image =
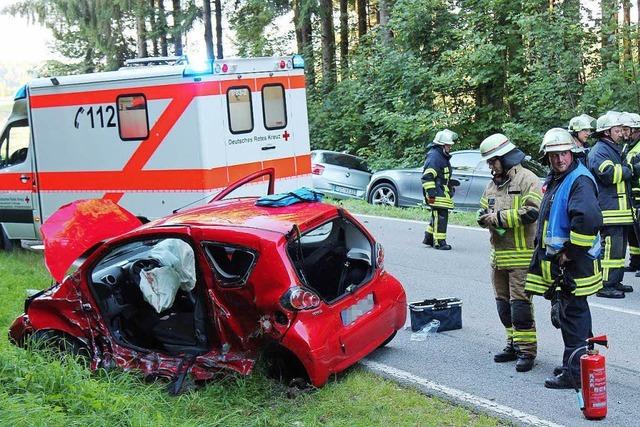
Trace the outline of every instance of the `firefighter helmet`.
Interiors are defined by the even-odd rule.
[[[484,139],[480,145],[480,151],[483,160],[487,160],[496,157],[500,157],[505,155],[517,147],[504,135],[499,133],[496,133]]]
[[[572,136],[566,129],[560,128],[551,128],[544,136],[540,149],[545,155],[551,152],[556,152],[571,151],[575,153],[579,151]]]
[[[621,118],[622,126],[625,126],[633,128],[640,128],[640,115],[636,113],[632,113],[625,112],[621,113]]]
[[[597,119],[596,132],[602,132],[616,126],[623,126],[622,113],[614,111],[609,111]]]
[[[586,114],[582,114],[582,115],[574,117],[570,120],[568,128],[569,132],[578,132],[584,130],[591,130],[591,131],[595,129],[594,123],[596,119]]]
[[[438,145],[453,145],[458,138],[458,134],[448,129],[445,129],[437,132],[433,141],[433,144]]]

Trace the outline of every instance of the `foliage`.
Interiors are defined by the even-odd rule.
[[[40,255],[18,251],[13,253],[0,252],[0,275],[3,287],[3,296],[0,308],[0,330],[5,331],[0,340],[0,424],[18,427],[27,426],[147,426],[151,425],[218,426],[364,425],[440,425],[444,419],[450,426],[495,426],[498,421],[405,388],[360,369],[353,369],[321,389],[290,396],[287,388],[264,377],[260,372],[248,377],[227,375],[208,383],[201,388],[177,397],[168,396],[163,381],[145,383],[138,373],[115,370],[102,370],[92,373],[78,360],[18,348],[9,343],[6,332],[11,322],[22,310],[26,288],[40,289],[50,283]]]

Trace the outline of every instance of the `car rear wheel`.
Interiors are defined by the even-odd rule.
[[[377,348],[381,348],[385,346],[391,342],[395,337],[397,333],[397,331],[395,331]]]
[[[43,350],[57,356],[70,355],[75,357],[80,356],[84,358],[90,358],[89,349],[77,339],[64,333],[53,330],[38,330],[31,335],[27,345],[36,350]]]
[[[369,203],[376,205],[398,206],[398,201],[397,190],[393,184],[387,183],[381,183],[376,185],[375,185],[371,191],[369,198]]]

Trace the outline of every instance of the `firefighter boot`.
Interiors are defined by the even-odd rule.
[[[447,244],[446,240],[438,240],[436,245],[435,248],[441,250],[450,250],[452,249],[451,245]]]
[[[494,362],[499,363],[514,361],[518,358],[516,351],[512,343],[510,343],[501,352],[494,355]]]
[[[573,389],[573,384],[571,380],[570,375],[567,371],[563,371],[561,374],[547,379],[545,380],[544,385],[546,388],[555,389]],[[576,387],[580,388],[581,384],[580,378],[574,378]]]
[[[530,371],[533,367],[535,358],[530,355],[523,354],[519,354],[517,357],[516,366],[516,371],[519,372],[526,372]]]
[[[625,285],[621,283],[617,283],[615,287],[615,289],[627,293],[633,292],[633,290],[632,286],[628,285]]]
[[[424,236],[424,238],[422,242],[425,245],[430,246],[434,246],[434,239],[433,234],[429,233],[425,231]]]

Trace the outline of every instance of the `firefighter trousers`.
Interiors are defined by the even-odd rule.
[[[426,232],[428,235],[433,236],[434,241],[436,242],[440,240],[446,240],[446,233],[448,221],[449,210],[441,208],[431,207],[431,222],[427,227]]]
[[[627,231],[629,248],[630,256],[630,260],[629,267],[635,270],[640,270],[640,240],[638,235],[638,231],[640,231],[640,227],[632,225],[628,227]]]
[[[628,227],[624,225],[615,225],[611,226],[603,226],[600,231],[602,243],[602,259],[601,264],[603,275],[603,285],[605,288],[610,287],[615,287],[618,283],[622,283],[624,272],[624,264],[626,255],[627,243],[627,231]]]
[[[560,327],[564,344],[563,361],[563,367],[570,370],[577,382],[580,377],[580,356],[585,354],[585,349],[577,351],[571,362],[571,366],[569,366],[569,359],[574,350],[584,346],[587,339],[592,336],[592,320],[589,307],[586,296],[581,296],[569,295],[571,296],[561,298],[560,323]]]
[[[533,357],[537,356],[537,343],[535,323],[531,298],[525,294],[525,283],[528,270],[526,267],[510,269],[497,269],[493,267],[492,272],[492,280],[497,307],[499,317],[506,331],[508,345],[513,344],[518,354]]]

